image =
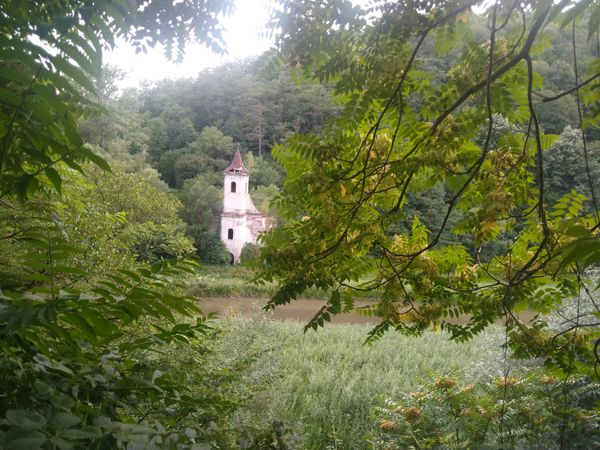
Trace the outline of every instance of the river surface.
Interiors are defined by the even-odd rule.
[[[200,307],[205,314],[210,313],[216,313],[221,316],[233,316],[238,315],[243,317],[247,317],[257,313],[261,313],[263,305],[269,300],[265,298],[203,298],[200,302]],[[298,299],[286,305],[278,306],[275,310],[264,313],[276,320],[294,320],[307,322],[318,312],[320,308],[326,304],[326,300]],[[357,315],[354,311],[350,313],[342,314],[332,317],[332,323],[374,324],[380,321],[375,317],[369,317]],[[519,315],[521,320],[528,322],[534,317],[534,312],[526,311]],[[463,316],[451,321],[458,324],[464,324],[468,320],[468,316]],[[371,301],[361,301],[356,303],[357,306],[375,303]]]

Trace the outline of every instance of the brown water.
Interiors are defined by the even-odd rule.
[[[265,298],[205,298],[200,301],[200,307],[204,313],[216,313],[222,316],[227,316],[240,315],[244,318],[262,310],[262,306],[269,300]],[[266,312],[266,314],[276,320],[295,320],[307,322],[318,312],[320,308],[326,304],[326,301],[320,300],[300,299],[278,307],[273,311]],[[377,317],[371,317],[359,316],[354,312],[342,314],[332,317],[332,323],[373,324],[379,321]],[[521,320],[528,322],[536,315],[528,310],[519,315]],[[469,316],[462,316],[451,322],[462,324],[467,322]],[[362,301],[356,306],[373,304],[375,302],[369,301]]]
[[[254,313],[262,311],[262,307],[267,303],[268,299],[264,298],[203,298],[200,302],[200,307],[204,313],[216,313],[222,316],[228,316],[239,315],[246,317]],[[274,310],[266,312],[267,315],[276,320],[295,320],[307,322],[318,312],[320,308],[327,303],[323,300],[298,299],[286,305],[279,306]],[[358,324],[377,323],[378,319],[370,317],[360,316],[353,312],[352,313],[342,314],[332,317],[332,323],[353,323]],[[361,302],[362,305],[372,304],[374,302]]]

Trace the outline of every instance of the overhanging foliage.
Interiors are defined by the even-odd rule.
[[[376,290],[382,294],[377,305],[357,309],[382,319],[369,336],[374,339],[390,328],[417,334],[433,326],[449,331],[454,339],[465,340],[497,321],[505,322],[511,334],[510,343],[524,354],[543,357],[549,365],[568,375],[577,372],[593,376],[598,360],[598,307],[588,312],[592,322],[583,325],[583,312],[567,319],[572,326],[557,336],[546,329],[543,318],[526,324],[517,314],[526,309],[545,315],[568,298],[588,295],[585,270],[600,261],[598,182],[590,176],[586,137],[598,123],[600,52],[597,44],[600,9],[596,1],[526,2],[429,1],[373,2],[363,7],[343,0],[284,1],[272,24],[278,33],[279,56],[307,77],[331,84],[344,109],[340,118],[331,122],[323,135],[296,135],[275,152],[288,174],[283,193],[275,202],[279,212],[289,221],[267,235],[263,269],[257,280],[278,280],[281,287],[266,308],[286,304],[310,287],[334,290],[330,300],[306,327],[316,329],[336,314],[356,308],[355,299]],[[572,191],[552,205],[547,200],[544,157],[556,137],[542,132],[538,116],[539,99],[548,103],[573,94],[579,110],[579,134],[584,144],[579,158],[585,163],[587,199]],[[571,30],[575,76],[569,89],[549,98],[540,94],[544,81],[535,71],[531,60],[549,44],[544,32],[558,26]],[[394,227],[405,218],[406,197],[428,190],[442,182],[448,192],[437,212],[439,226],[428,230],[418,216],[412,218],[412,230],[399,234]],[[431,49],[449,61],[447,76],[440,78],[428,67]],[[473,245],[443,243],[442,235],[454,234]],[[471,317],[467,325],[459,325],[453,320],[462,313]],[[584,57],[575,51],[583,45],[590,50]]]

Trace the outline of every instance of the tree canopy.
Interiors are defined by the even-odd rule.
[[[0,9],[3,19],[0,25],[0,44],[3,67],[0,76],[0,133],[2,140],[0,151],[0,169],[3,196],[11,192],[15,185],[21,198],[32,194],[44,180],[60,191],[61,176],[55,167],[60,162],[80,171],[81,161],[89,160],[106,167],[76,131],[79,119],[103,112],[101,105],[93,100],[95,90],[93,79],[100,75],[103,49],[113,47],[117,38],[125,39],[142,51],[149,46],[163,43],[167,56],[174,58],[182,55],[184,43],[192,37],[222,52],[221,28],[217,16],[230,10],[232,3],[226,0],[209,3],[191,0],[174,4],[156,1],[146,2],[108,1],[90,2],[74,1],[53,1],[3,2]]]
[[[279,57],[306,77],[330,85],[343,110],[320,134],[298,134],[274,151],[287,173],[283,193],[275,204],[287,223],[268,233],[259,280],[278,280],[281,288],[266,307],[288,303],[309,287],[332,289],[331,298],[307,326],[315,329],[336,314],[354,309],[382,320],[369,335],[374,339],[389,329],[416,334],[435,326],[449,331],[455,340],[466,340],[499,319],[507,324],[511,344],[523,354],[542,356],[550,365],[569,374],[577,370],[592,375],[598,362],[598,307],[569,318],[567,330],[557,335],[548,331],[542,317],[568,297],[586,297],[585,270],[600,260],[598,180],[589,142],[599,123],[600,62],[598,40],[600,8],[596,1],[562,2],[387,1],[358,5],[346,0],[304,1],[284,1],[272,25],[278,32]],[[543,131],[540,115],[551,113],[564,98],[575,104],[575,130],[565,131],[561,145],[570,147],[562,162],[549,150],[559,137]],[[552,73],[532,61],[554,42],[570,55],[571,66]],[[407,207],[428,193],[436,194],[437,221],[412,212]],[[547,179],[553,171],[570,171],[575,163],[580,170],[569,191]],[[359,306],[354,301],[375,291],[380,299],[375,305]],[[527,309],[539,313],[537,321],[523,322],[518,312]],[[467,324],[459,326],[454,319],[463,313],[471,317]],[[444,55],[445,74],[432,60]],[[550,86],[561,91],[549,96],[543,90]],[[409,220],[411,225],[400,230],[397,225]]]

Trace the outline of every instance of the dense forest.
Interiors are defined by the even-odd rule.
[[[235,7],[232,1],[50,1],[0,3],[0,340],[0,449],[218,448],[273,449],[533,448],[586,449],[600,445],[599,420],[600,314],[598,292],[600,213],[600,7],[595,0],[553,2],[377,1],[358,4],[345,0],[282,0],[270,20],[276,46],[259,57],[203,71],[192,79],[165,80],[122,91],[118,86],[126,75],[117,67],[102,65],[102,53],[123,39],[140,51],[159,42],[173,61],[182,56],[189,38],[220,52],[224,47],[221,18]],[[223,172],[239,147],[250,174],[251,197],[260,211],[276,219],[277,226],[243,251],[241,268],[229,267],[230,257],[219,237],[223,194]],[[217,318],[202,312],[208,297],[261,297],[265,311],[281,308],[302,298],[316,305],[306,324],[278,323],[258,313]],[[370,325],[329,325],[345,312],[368,320]]]

